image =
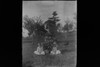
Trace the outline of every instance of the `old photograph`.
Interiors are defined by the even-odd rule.
[[[77,1],[60,1],[54,0],[56,1],[50,0],[52,1],[48,1],[44,0],[46,1],[22,1],[22,67],[76,67],[77,65]]]

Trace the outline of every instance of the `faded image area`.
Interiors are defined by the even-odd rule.
[[[22,67],[76,67],[77,63],[76,65],[77,59],[76,61],[77,51],[77,17],[77,1],[23,1],[22,12],[22,64],[23,62]]]

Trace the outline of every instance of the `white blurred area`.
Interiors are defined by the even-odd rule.
[[[29,35],[28,36],[29,31],[27,29],[23,28],[22,29],[22,37],[28,37]]]

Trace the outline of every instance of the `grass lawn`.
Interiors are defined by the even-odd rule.
[[[43,55],[39,56],[34,54],[33,51],[36,50],[37,45],[34,43],[33,45],[32,40],[31,38],[26,39],[28,38],[21,40],[23,41],[22,46],[22,53],[23,57],[22,55],[23,59],[23,67],[37,67],[35,66],[40,67],[38,66],[43,67],[48,67],[53,66],[62,67],[60,66],[64,67],[68,67],[66,66],[71,67],[73,66],[71,65],[75,64],[75,62],[76,54],[75,56],[76,52],[75,46],[76,44],[75,45],[76,37],[76,32],[71,32],[73,33],[65,33],[63,34],[64,38],[65,41],[69,41],[70,43],[69,44],[71,45],[59,45],[59,47],[58,47],[62,52],[64,54],[56,55]],[[61,40],[60,38],[59,40]]]

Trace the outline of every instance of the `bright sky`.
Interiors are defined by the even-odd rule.
[[[74,14],[75,13],[77,13],[77,1],[23,1],[23,7],[22,11],[23,15],[22,16],[28,15],[29,17],[40,16],[41,16],[41,17],[44,21],[48,19],[47,18],[51,16],[54,10],[55,11],[56,10],[58,14],[59,18],[60,16],[61,21],[60,21],[62,24],[63,26],[65,22],[63,21],[67,20],[68,17],[69,19],[73,20]]]
[[[23,1],[23,12],[22,12],[24,17],[24,15],[27,15],[30,17],[39,16],[41,16],[41,17],[44,21],[48,19],[47,18],[51,16],[54,10],[55,11],[56,10],[57,11],[62,23],[64,23],[64,20],[66,20],[68,16],[71,20],[73,18],[74,14],[75,12],[76,14],[77,6],[77,2],[75,1]]]

